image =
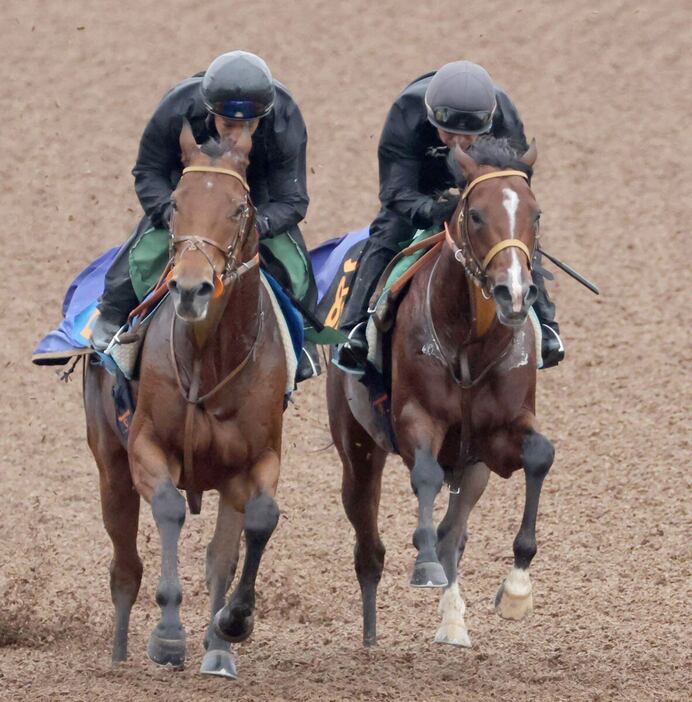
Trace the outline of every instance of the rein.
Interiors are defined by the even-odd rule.
[[[199,251],[206,259],[213,271],[215,283],[214,299],[230,294],[236,282],[246,273],[259,264],[259,252],[248,261],[238,264],[236,260],[238,253],[247,243],[254,224],[254,212],[249,197],[249,187],[242,175],[233,170],[209,166],[190,166],[183,169],[182,175],[193,172],[218,173],[233,177],[241,183],[246,191],[245,208],[242,222],[237,234],[229,245],[225,248],[207,237],[192,234],[181,236],[174,236],[172,232],[170,241],[171,263],[174,257],[174,248],[176,244],[186,244],[178,256],[183,255],[189,251]],[[241,373],[253,357],[262,333],[264,322],[263,297],[260,289],[258,309],[258,320],[255,338],[244,358],[218,383],[209,391],[200,396],[201,370],[201,357],[197,354],[194,358],[188,391],[184,388],[176,356],[174,341],[176,316],[174,311],[171,321],[170,342],[171,362],[179,391],[186,404],[186,411],[183,442],[183,474],[189,482],[188,496],[193,492],[194,474],[193,439],[195,415],[195,409],[212,397]],[[202,246],[210,246],[220,252],[224,258],[224,270],[222,275],[218,274],[212,260]],[[200,506],[195,502],[197,514]]]

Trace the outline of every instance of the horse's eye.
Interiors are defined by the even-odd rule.
[[[479,226],[483,224],[483,219],[479,213],[475,210],[470,210],[469,215],[471,220],[475,225]]]

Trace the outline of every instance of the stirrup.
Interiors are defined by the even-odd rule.
[[[560,336],[553,328],[545,324],[541,324],[541,331],[544,336],[541,351],[541,364],[540,368],[548,368],[557,366],[565,357],[565,348]],[[543,345],[553,346],[545,357],[543,354]],[[556,341],[557,343],[557,348],[553,348]]]
[[[364,338],[365,348],[363,350],[366,357],[362,359],[361,364],[357,365],[343,364],[341,361],[341,355],[344,348],[350,350],[354,348],[350,346],[350,340],[336,346],[336,353],[332,356],[331,363],[345,373],[361,378],[365,373],[365,368],[367,361],[367,339]],[[348,335],[348,340],[352,339],[357,331],[363,326],[364,330],[367,326],[367,322],[363,321],[354,326]]]

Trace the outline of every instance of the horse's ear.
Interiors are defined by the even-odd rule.
[[[199,152],[199,147],[195,140],[190,123],[184,118],[179,140],[182,160],[186,166],[191,161],[195,153]]]
[[[478,166],[474,159],[470,156],[457,144],[454,148],[454,157],[456,162],[462,170],[466,180],[468,181],[472,180],[471,176],[476,170]]]
[[[535,138],[531,142],[530,146],[520,159],[521,162],[528,166],[532,168],[536,162],[537,156],[537,148]]]

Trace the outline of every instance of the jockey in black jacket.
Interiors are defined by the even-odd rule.
[[[256,225],[261,239],[288,232],[310,263],[298,224],[305,216],[309,201],[306,185],[306,154],[307,132],[300,110],[287,89],[273,78],[265,62],[256,55],[242,51],[234,51],[217,57],[204,72],[182,81],[164,96],[147,125],[141,138],[137,160],[132,172],[135,178],[135,188],[145,215],[115,260],[106,277],[106,287],[99,303],[100,315],[93,327],[92,344],[98,350],[105,349],[138,301],[130,280],[128,253],[144,232],[152,227],[168,229],[172,212],[171,195],[181,176],[182,168],[179,138],[184,119],[189,122],[196,140],[200,144],[210,138],[233,137],[241,130],[248,129],[252,132],[252,146],[247,176],[253,202],[257,209]],[[313,344],[306,344],[307,350],[301,355],[297,379],[302,380],[320,372],[318,358]],[[311,270],[309,291],[301,303],[312,312],[316,301],[316,289]],[[286,287],[291,287],[281,269],[269,269]]]
[[[496,85],[482,67],[467,61],[459,61],[444,65],[439,71],[421,76],[407,86],[394,102],[385,121],[378,148],[381,210],[370,226],[370,235],[360,255],[357,271],[340,325],[349,335],[349,341],[338,348],[335,362],[345,370],[362,373],[367,356],[365,333],[369,302],[379,278],[387,264],[413,237],[417,230],[442,225],[455,211],[460,196],[446,192],[459,185],[448,166],[449,147],[459,144],[465,151],[482,133],[508,139],[512,147],[521,155],[528,149],[523,125],[516,108],[506,93]],[[555,309],[546,292],[543,276],[534,269],[534,281],[538,289],[538,298],[533,305],[543,329],[543,368],[555,365],[565,356],[555,316]]]

